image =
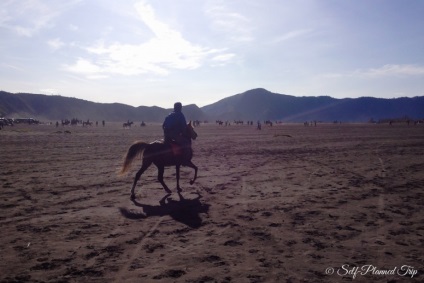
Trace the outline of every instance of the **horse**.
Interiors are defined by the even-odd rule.
[[[128,122],[123,123],[123,128],[131,128],[131,125],[134,123],[132,121],[128,121]]]
[[[173,145],[167,144],[161,141],[156,141],[151,143],[147,143],[142,141],[137,141],[130,146],[125,156],[122,167],[119,173],[122,175],[127,172],[133,160],[138,154],[142,154],[142,166],[136,174],[131,190],[131,200],[135,200],[135,195],[134,191],[137,183],[141,176],[149,167],[152,163],[155,164],[158,169],[158,180],[169,195],[172,192],[163,181],[164,168],[170,166],[176,166],[177,191],[181,192],[182,190],[179,185],[180,173],[180,166],[186,166],[194,169],[194,178],[190,180],[190,186],[194,183],[197,177],[198,168],[191,161],[192,155],[191,144],[191,140],[195,140],[198,134],[194,131],[191,120],[187,125],[182,137],[187,139],[188,147],[183,150],[189,150],[189,157],[184,157],[180,154],[174,154]]]
[[[85,122],[83,122],[83,127],[88,126],[92,126],[93,122],[91,122],[88,120]]]

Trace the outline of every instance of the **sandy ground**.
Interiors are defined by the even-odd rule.
[[[159,124],[124,130],[120,124],[108,124],[104,127],[9,126],[0,131],[0,219],[1,227],[0,282],[410,282],[424,282],[424,126],[389,125],[320,125],[313,127],[298,125],[279,125],[256,130],[254,126],[232,126],[202,125],[196,129],[199,136],[193,145],[195,155],[192,161],[200,168],[196,184],[188,185],[194,171],[182,167],[182,194],[173,193],[169,198],[156,180],[157,170],[153,166],[143,175],[136,190],[136,201],[131,201],[129,190],[141,161],[137,160],[128,175],[120,177],[116,174],[127,148],[136,140],[152,141],[162,137]],[[175,168],[166,168],[164,181],[175,191]]]

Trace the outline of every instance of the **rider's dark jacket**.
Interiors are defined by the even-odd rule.
[[[167,116],[162,126],[164,131],[164,134],[165,142],[169,142],[173,140],[179,141],[182,134],[186,128],[186,120],[184,115],[182,112],[174,111]]]

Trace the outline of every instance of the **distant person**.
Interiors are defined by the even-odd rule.
[[[173,142],[181,146],[183,154],[184,159],[188,158],[190,153],[189,146],[188,142],[183,136],[184,131],[186,130],[187,124],[184,114],[182,112],[182,105],[179,101],[174,104],[174,111],[167,116],[162,126],[164,133],[164,143],[169,144]]]

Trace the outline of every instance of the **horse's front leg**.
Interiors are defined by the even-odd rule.
[[[167,193],[172,193],[172,192],[167,186],[164,181],[164,177],[163,179],[164,173],[164,166],[157,166],[158,168],[158,181],[160,182]]]
[[[181,189],[179,184],[180,174],[180,165],[176,165],[176,173],[177,187],[177,191],[180,192],[183,190]]]
[[[189,161],[183,165],[194,169],[195,171],[194,178],[190,180],[190,185],[194,185],[193,184],[197,178],[197,175],[198,167],[195,165],[190,161]]]

